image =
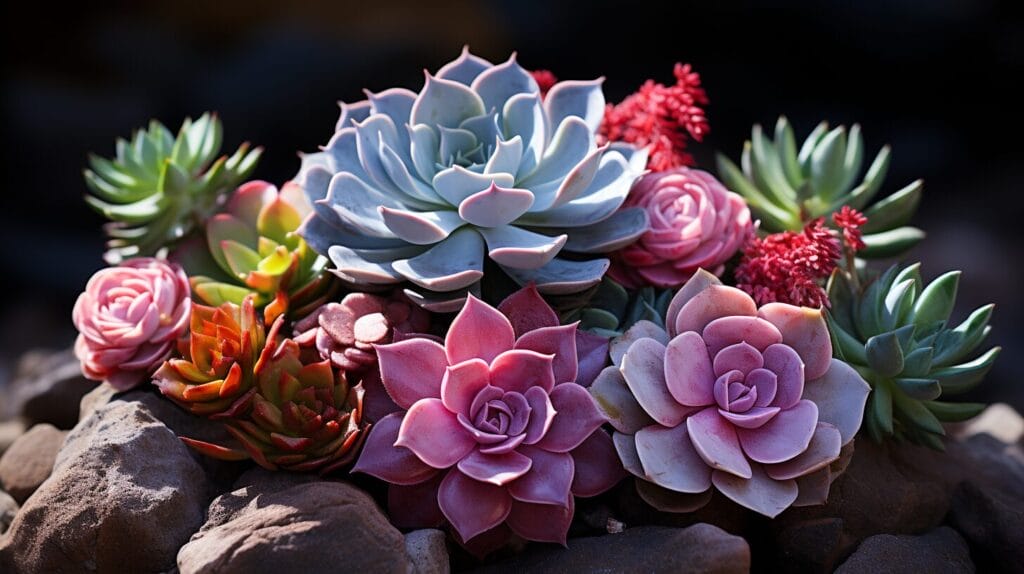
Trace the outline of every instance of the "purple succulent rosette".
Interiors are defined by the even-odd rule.
[[[646,230],[648,221],[643,208],[619,210],[646,162],[646,153],[623,144],[597,146],[595,137],[606,107],[600,80],[558,82],[543,98],[535,80],[514,58],[496,65],[466,52],[427,78],[419,94],[399,87],[368,95],[367,101],[343,106],[335,135],[321,152],[305,155],[297,179],[316,209],[305,221],[299,232],[316,251],[330,257],[336,274],[358,289],[379,289],[385,285],[410,284],[405,294],[427,309],[444,313],[459,310],[468,292],[478,292],[486,258],[491,259],[519,284],[535,283],[542,293],[575,293],[597,284],[610,266],[602,256],[631,243]],[[563,251],[578,254],[572,258],[558,257]]]
[[[821,310],[774,303],[759,308],[748,295],[701,270],[675,295],[666,315],[667,331],[642,320],[610,346],[614,366],[605,369],[590,389],[615,428],[614,443],[625,468],[637,478],[638,491],[646,501],[661,510],[687,512],[703,506],[711,498],[712,487],[740,505],[773,518],[788,507],[824,503],[833,477],[830,466],[839,459],[844,446],[851,442],[860,427],[869,386],[850,365],[833,358],[830,337]]]
[[[377,347],[382,384],[400,409],[374,424],[354,471],[366,473],[390,483],[388,499],[392,520],[401,527],[436,527],[449,522],[463,545],[482,554],[507,541],[513,533],[530,540],[564,544],[574,511],[574,496],[587,497],[604,493],[625,476],[609,435],[600,428],[607,420],[585,388],[577,383],[576,324],[559,326],[555,314],[532,289],[512,296],[496,309],[470,295],[442,344],[429,339],[416,338]]]

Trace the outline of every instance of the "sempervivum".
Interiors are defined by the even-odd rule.
[[[112,221],[105,228],[110,239],[106,259],[113,264],[127,257],[153,255],[189,234],[197,225],[216,212],[223,198],[253,170],[262,152],[261,147],[250,151],[248,144],[242,144],[232,156],[218,156],[222,141],[222,127],[216,115],[207,113],[194,122],[186,118],[176,138],[160,121],[152,120],[148,129],[137,130],[131,140],[117,139],[116,156],[110,160],[95,156],[90,156],[90,168],[84,171],[85,180],[93,195],[86,196],[86,203]]]
[[[244,298],[252,294],[257,308],[265,308],[265,320],[268,325],[281,313],[287,312],[290,317],[303,317],[325,301],[334,282],[332,276],[324,272],[328,260],[312,250],[296,232],[302,220],[312,209],[301,190],[293,182],[286,183],[280,191],[272,184],[262,181],[250,181],[239,187],[230,197],[224,211],[213,216],[206,222],[206,241],[185,242],[173,252],[173,258],[182,263],[191,276],[190,281],[198,299],[207,305],[218,306],[225,302],[241,304]]]
[[[294,338],[301,347],[315,348],[321,358],[330,360],[335,367],[350,373],[364,371],[378,362],[374,345],[391,343],[396,336],[426,332],[430,326],[430,314],[412,303],[399,292],[387,296],[365,293],[350,293],[337,303],[328,303],[318,308],[294,325]]]
[[[861,278],[853,282],[844,273],[837,271],[830,280],[828,294],[832,304],[828,317],[836,355],[856,367],[873,388],[865,416],[865,429],[876,441],[893,436],[942,450],[943,422],[963,421],[978,414],[986,405],[975,403],[951,402],[950,398],[967,392],[983,380],[1000,352],[1000,347],[993,347],[979,354],[978,350],[990,330],[988,323],[995,305],[982,306],[957,326],[949,322],[955,303],[960,271],[948,272],[925,286],[917,264],[902,267],[894,266],[861,289]]]
[[[427,78],[419,94],[398,87],[374,94],[358,104],[343,105],[336,133],[321,152],[306,156],[297,180],[316,206],[300,232],[315,250],[330,257],[337,275],[359,288],[409,283],[408,295],[421,305],[435,311],[457,311],[468,292],[478,290],[488,257],[521,285],[533,281],[544,294],[576,293],[596,284],[608,268],[608,259],[593,257],[627,245],[645,230],[648,219],[641,208],[618,211],[647,157],[622,143],[614,149],[596,146],[595,133],[605,110],[600,80],[558,82],[542,100],[536,80],[512,58],[497,66],[466,52]],[[571,258],[557,257],[564,251],[581,255]]]
[[[80,334],[75,343],[75,352],[80,361],[83,373],[87,378],[106,381],[119,390],[126,390],[145,380],[171,353],[177,340],[187,329],[192,308],[187,277],[180,267],[157,259],[139,258],[127,261],[119,266],[101,269],[89,281],[85,290],[76,301],[73,312],[73,321]]]
[[[165,362],[154,375],[154,383],[164,395],[194,414],[214,416],[227,414],[234,411],[235,402],[253,386],[253,369],[266,341],[264,326],[257,319],[252,297],[246,297],[241,306],[226,302],[218,307],[195,305],[191,317],[190,337],[179,341],[180,358],[173,358]]]
[[[785,117],[780,117],[776,125],[774,142],[765,134],[760,125],[754,126],[751,138],[744,146],[740,168],[722,154],[718,155],[718,172],[724,184],[745,198],[762,229],[769,232],[798,231],[809,221],[838,212],[844,205],[863,211],[879,192],[889,166],[890,149],[887,145],[879,152],[858,183],[864,157],[864,146],[859,126],[838,126],[830,131],[826,122],[819,124],[798,149],[793,131]],[[923,183],[918,179],[864,210],[869,222],[862,228],[866,247],[858,255],[864,258],[890,257],[911,248],[925,236],[921,230],[907,225],[920,201]]]
[[[574,511],[574,496],[594,496],[611,488],[623,475],[610,438],[600,427],[605,420],[585,388],[576,383],[578,372],[575,325],[559,326],[552,310],[530,291],[515,294],[496,309],[471,296],[452,324],[443,345],[428,339],[415,338],[377,347],[383,384],[400,409],[375,424],[353,471],[368,473],[390,483],[388,499],[393,521],[404,527],[436,527],[448,521],[464,545],[483,554],[492,543],[503,543],[513,533],[529,540],[564,543]]]
[[[362,388],[349,386],[343,373],[335,372],[329,361],[303,362],[298,344],[280,335],[284,318],[279,316],[267,335],[266,344],[253,370],[254,386],[238,399],[231,416],[222,418],[226,429],[242,446],[215,444],[186,437],[181,439],[197,450],[209,456],[226,460],[241,460],[250,458],[263,467],[271,470],[316,471],[327,473],[345,466],[353,460],[364,436],[361,412]]]
[[[834,358],[822,311],[774,302],[759,308],[745,292],[721,284],[714,276],[701,270],[672,300],[666,318],[667,332],[648,322],[640,322],[612,345],[613,366],[606,369],[590,389],[616,429],[613,441],[627,470],[636,476],[639,494],[652,505],[668,511],[692,511],[710,500],[712,486],[732,501],[772,518],[790,506],[823,503],[832,479],[830,467],[859,430],[869,387],[852,367]]]

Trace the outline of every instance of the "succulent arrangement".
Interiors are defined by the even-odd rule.
[[[922,194],[919,181],[874,203],[890,160],[887,146],[861,176],[864,148],[859,127],[817,128],[799,149],[784,117],[771,140],[756,126],[738,167],[720,155],[717,176],[698,168],[686,148],[708,133],[707,96],[690,66],[676,65],[673,86],[649,81],[619,104],[606,104],[599,80],[559,82],[550,71],[526,71],[514,56],[497,65],[466,51],[427,77],[419,91],[391,87],[342,108],[333,136],[318,152],[304,155],[293,179],[279,188],[261,180],[246,181],[261,153],[244,145],[231,157],[218,157],[222,126],[213,114],[185,123],[176,139],[158,122],[118,145],[115,160],[90,159],[88,203],[110,217],[108,267],[97,271],[74,307],[83,374],[119,389],[150,388],[222,433],[180,438],[202,455],[273,470],[359,475],[401,528],[444,528],[456,543],[479,557],[529,541],[566,544],[581,499],[603,496],[623,480],[656,512],[693,513],[716,495],[770,519],[792,507],[823,504],[856,450],[856,438],[906,440],[942,450],[945,423],[970,419],[985,405],[953,401],[984,380],[1000,350],[980,351],[994,307],[981,307],[959,324],[951,323],[959,272],[924,283],[917,263],[876,270],[870,259],[897,255],[924,237],[908,224]]]

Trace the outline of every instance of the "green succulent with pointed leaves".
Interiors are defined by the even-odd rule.
[[[647,287],[634,291],[626,289],[621,285],[606,276],[585,306],[569,311],[563,315],[563,323],[580,320],[579,328],[609,338],[618,337],[637,322],[643,320],[649,321],[663,328],[665,327],[663,318],[674,293],[672,290]]]
[[[809,221],[824,216],[828,221],[830,215],[845,205],[864,212],[869,221],[862,228],[867,247],[857,254],[863,258],[891,257],[910,249],[924,237],[923,231],[907,225],[919,204],[923,187],[922,180],[917,180],[868,207],[880,190],[890,163],[890,147],[884,146],[860,179],[864,157],[864,146],[859,125],[831,128],[824,121],[817,126],[798,149],[793,130],[785,117],[779,117],[772,140],[758,124],[753,127],[751,139],[745,143],[739,168],[722,153],[716,158],[719,176],[729,189],[743,195],[763,231],[776,232],[787,230],[798,231]]]
[[[109,238],[105,259],[112,264],[131,257],[153,255],[187,235],[217,210],[225,195],[236,187],[254,168],[262,152],[261,148],[250,149],[244,142],[233,155],[217,157],[222,143],[222,126],[215,114],[205,113],[197,120],[186,119],[176,138],[160,121],[152,120],[147,128],[136,131],[131,140],[117,139],[116,156],[111,160],[91,155],[84,177],[91,194],[85,198],[90,206],[112,221],[105,226]]]
[[[948,323],[954,306],[960,271],[948,272],[926,285],[922,282],[919,263],[907,266],[893,266],[859,291],[843,271],[837,270],[830,279],[828,293],[832,306],[827,315],[835,355],[855,367],[873,388],[865,413],[864,429],[876,441],[892,436],[943,450],[941,436],[945,434],[941,423],[963,421],[980,413],[986,405],[977,403],[947,402],[947,398],[965,393],[980,383],[989,371],[1000,351],[998,346],[979,354],[975,352],[990,331],[989,322],[994,306],[986,305],[974,311],[965,321],[954,327]]]

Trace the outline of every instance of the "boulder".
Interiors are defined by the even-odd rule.
[[[210,506],[207,521],[176,556],[180,574],[207,572],[256,574],[260,573],[301,572],[309,574],[345,571],[406,574],[411,568],[403,535],[395,529],[367,494],[345,482],[319,480],[313,476],[270,472],[260,469],[247,472],[240,477],[232,491],[216,498]]]
[[[443,531],[435,529],[415,530],[405,535],[405,541],[406,551],[413,568],[411,574],[448,574],[451,570],[445,535]]]
[[[69,433],[54,465],[53,473],[23,505],[0,544],[0,572],[163,572],[173,568],[177,551],[202,524],[209,496],[207,477],[191,453],[145,402],[121,400],[99,407]]]
[[[994,403],[986,408],[980,415],[969,421],[953,427],[956,436],[966,438],[982,432],[987,433],[998,439],[1003,443],[1012,444],[1020,442],[1024,435],[1024,418],[1010,406],[1004,403]]]
[[[836,570],[836,574],[900,574],[910,572],[926,572],[930,574],[958,574],[975,572],[967,545],[961,536],[951,528],[943,527],[921,536],[895,536],[886,534],[873,536],[864,540],[853,554]]]
[[[21,505],[51,474],[56,457],[64,442],[67,431],[62,431],[49,424],[38,424],[20,436],[0,458],[0,486]]]
[[[18,511],[19,506],[15,500],[8,494],[0,489],[0,534],[6,531],[10,524],[13,520]]]
[[[954,493],[949,521],[952,526],[966,538],[980,569],[986,572],[1015,572],[1024,566],[1024,489],[1018,491],[1018,496],[983,489],[966,481],[960,485]]]
[[[22,417],[28,424],[49,423],[61,429],[70,429],[79,421],[78,405],[81,398],[97,386],[97,382],[86,379],[82,374],[80,364],[71,348],[61,351],[32,351],[22,356],[7,391],[9,400],[5,408],[6,417]]]
[[[526,552],[506,562],[487,566],[477,571],[482,574],[523,572],[540,573],[593,572],[612,572],[624,574],[748,573],[751,566],[750,548],[743,538],[729,534],[718,527],[707,524],[697,524],[686,528],[656,527],[640,527],[628,529],[621,533],[587,538],[570,539],[566,548],[553,545],[531,544]]]
[[[20,420],[13,420],[0,422],[0,456],[15,442],[15,440],[25,432],[25,424]]]

